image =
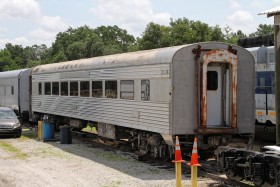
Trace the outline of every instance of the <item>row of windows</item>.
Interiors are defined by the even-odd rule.
[[[0,86],[0,95],[14,95],[14,86]]]
[[[42,87],[44,86],[44,95],[59,95],[59,89],[61,96],[78,96],[80,91],[80,97],[90,97],[90,91],[92,97],[103,97],[103,85],[102,81],[92,81],[90,89],[90,81],[66,81],[64,82],[51,82],[39,83],[38,87],[38,91],[39,95],[43,95],[43,91]],[[120,98],[123,99],[134,100],[134,80],[120,80]],[[118,94],[118,83],[114,79],[109,81],[105,81],[105,98],[117,98]],[[141,100],[146,100],[146,101],[150,100],[150,80],[141,80]]]

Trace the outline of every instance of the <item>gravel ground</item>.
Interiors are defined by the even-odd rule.
[[[94,147],[90,144],[86,144],[74,139],[72,144],[62,144],[58,141],[50,142],[42,142],[37,139],[35,130],[25,130],[22,137],[18,139],[12,138],[0,138],[0,186],[26,186],[30,187],[35,186],[65,186],[69,187],[76,186],[111,187],[161,187],[176,186],[175,177],[175,172],[171,170],[161,169],[133,159],[119,152],[107,151],[103,149]],[[216,182],[205,178],[199,178],[198,181],[199,186],[215,186],[220,185]],[[182,175],[182,186],[190,186],[190,179]]]

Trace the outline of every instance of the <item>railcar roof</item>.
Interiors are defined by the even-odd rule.
[[[33,74],[42,73],[62,71],[81,70],[90,69],[109,68],[113,67],[134,66],[146,64],[154,64],[171,63],[173,57],[176,52],[180,49],[189,45],[182,45],[180,46],[171,47],[149,50],[133,52],[103,56],[91,58],[77,60],[57,63],[42,65],[33,68],[32,72]]]
[[[0,72],[0,78],[14,78],[18,77],[21,73],[22,72],[28,69],[20,69],[18,70],[14,70],[10,71]]]

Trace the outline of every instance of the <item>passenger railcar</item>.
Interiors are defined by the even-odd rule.
[[[275,124],[276,122],[275,103],[275,55],[274,46],[263,46],[261,47],[257,47],[247,48],[253,55],[255,59],[256,82],[255,88],[256,122],[256,134],[257,138],[268,140],[275,141]]]
[[[32,112],[39,117],[47,115],[59,125],[68,124],[80,129],[89,123],[96,126],[99,136],[114,139],[128,139],[133,148],[137,149],[144,154],[149,152],[153,157],[166,157],[167,153],[172,154],[174,137],[178,135],[183,147],[191,149],[194,136],[198,137],[200,150],[213,150],[220,145],[226,145],[235,134],[252,139],[254,132],[254,59],[250,52],[243,48],[222,43],[214,42],[201,43],[106,56],[38,66],[32,69]]]
[[[9,107],[13,109],[17,114],[21,116],[26,120],[28,121],[30,112],[30,96],[31,98],[30,89],[30,77],[31,69],[19,69],[21,70],[8,71],[4,72],[0,72],[0,106],[5,107]]]

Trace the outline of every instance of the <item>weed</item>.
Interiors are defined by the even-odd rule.
[[[28,157],[29,156],[25,153],[23,153],[17,148],[8,143],[4,142],[0,142],[0,148],[4,149],[5,151],[10,152],[16,155],[15,156],[15,157],[20,159],[24,159]]]

